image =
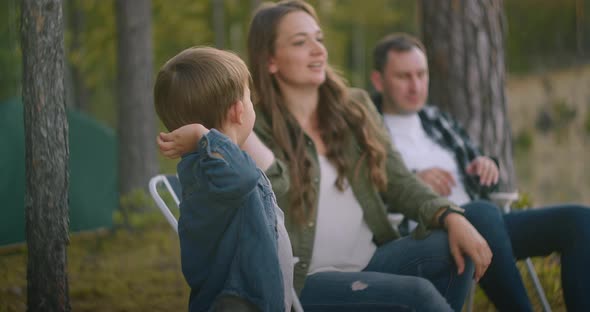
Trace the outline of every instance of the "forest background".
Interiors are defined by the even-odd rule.
[[[590,177],[586,158],[590,155],[587,145],[590,135],[590,83],[588,63],[590,56],[590,0],[506,0],[504,4],[508,28],[506,38],[507,94],[519,190],[530,193],[536,204],[547,204],[565,201],[590,202]],[[113,129],[117,123],[116,78],[117,68],[115,8],[111,1],[89,0],[82,1],[68,0],[65,5],[67,67],[66,84],[68,107],[87,113]],[[360,2],[348,0],[309,1],[317,8],[325,35],[331,64],[342,72],[351,85],[371,90],[369,75],[372,65],[371,48],[379,38],[391,32],[404,31],[420,36],[420,25],[417,1],[404,0],[373,0]],[[211,45],[235,51],[245,59],[245,44],[251,12],[261,2],[257,0],[193,1],[187,0],[167,1],[152,0],[153,73],[168,59],[186,47],[197,45]],[[21,55],[18,38],[19,5],[17,0],[7,0],[0,3],[0,102],[21,94]],[[162,172],[173,172],[176,163],[160,159]]]
[[[590,8],[589,0],[505,0],[504,5],[507,25],[506,50],[508,112],[511,124],[518,189],[536,205],[546,205],[564,201],[590,204],[590,178],[588,160],[590,156]],[[141,276],[169,292],[164,298],[177,297],[181,304],[185,304],[186,288],[179,273],[177,245],[170,235],[160,233],[170,231],[165,225],[153,228],[150,220],[142,220],[138,224],[150,224],[150,229],[140,233],[113,233],[106,238],[75,238],[69,252],[72,292],[72,305],[79,310],[135,310],[145,301],[141,295],[130,296],[116,303],[110,292],[121,294],[122,289],[138,291]],[[69,108],[88,114],[117,133],[117,32],[114,1],[88,0],[65,0],[64,5],[67,67],[66,80],[66,101]],[[315,6],[320,16],[332,65],[341,71],[353,86],[371,90],[368,78],[372,66],[371,51],[375,42],[387,33],[403,31],[421,36],[418,1],[402,0],[317,0],[308,2]],[[165,61],[186,47],[197,45],[211,45],[235,51],[245,59],[245,43],[251,12],[262,1],[230,0],[174,1],[152,0],[151,18],[154,74]],[[22,89],[22,56],[19,43],[19,27],[20,9],[18,0],[5,0],[0,3],[0,103],[20,96]],[[23,283],[25,251],[17,250],[0,259],[0,288],[0,311],[21,310],[25,287]],[[159,172],[175,172],[175,162],[159,157]],[[549,288],[551,302],[560,305],[558,284],[545,284]],[[83,276],[89,267],[98,270],[93,280]],[[143,265],[156,267],[160,275],[147,274]],[[146,307],[157,308],[160,301],[148,299]],[[143,295],[147,298],[158,297],[146,287]],[[113,285],[107,289],[96,287],[100,281]],[[133,282],[121,277],[126,273],[133,275]],[[142,248],[130,249],[128,244],[140,244]],[[548,275],[556,278],[557,271],[550,269]],[[176,287],[162,287],[168,280]],[[103,300],[103,306],[89,304]],[[161,254],[170,254],[173,258],[162,258]],[[8,274],[9,268],[17,275]],[[16,269],[14,263],[22,263]],[[81,283],[85,278],[89,284]],[[162,221],[158,214],[155,219]]]

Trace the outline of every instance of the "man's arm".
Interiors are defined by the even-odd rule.
[[[472,141],[463,127],[452,117],[434,107],[427,107],[420,114],[421,120],[425,129],[432,136],[434,132],[438,131],[441,135],[433,137],[437,142],[452,150],[460,170],[465,175],[467,191],[472,195],[477,194],[482,197],[494,190],[498,182],[499,173],[497,161],[482,154],[478,146]],[[422,180],[436,189],[433,185],[437,182],[440,184],[448,181],[442,180],[438,175],[436,178],[429,181]],[[446,184],[447,188],[451,184]]]
[[[438,167],[432,167],[424,170],[416,171],[416,176],[423,182],[428,185],[438,194],[445,197],[449,196],[451,193],[451,189],[457,184],[451,173],[451,172]]]

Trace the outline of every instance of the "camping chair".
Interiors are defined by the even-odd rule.
[[[546,312],[550,312],[552,311],[548,302],[543,288],[541,284],[532,262],[530,258],[526,258],[525,262],[527,270],[528,271],[540,300],[544,311]],[[511,209],[511,203],[519,198],[519,194],[516,192],[509,193],[499,192],[490,194],[490,200],[496,204],[501,208],[503,213],[509,213]],[[466,309],[468,312],[472,312],[475,287],[475,282],[474,282],[468,295],[467,301],[468,303]]]
[[[181,195],[181,186],[178,177],[175,175],[164,175],[160,174],[151,178],[149,182],[149,191],[156,204],[172,228],[178,233],[178,224],[177,220],[166,203],[159,194],[159,186],[163,185],[168,193],[171,195],[178,210],[180,204],[179,196]],[[303,309],[296,292],[294,288],[291,289],[293,299],[292,308],[296,312],[303,312]],[[296,257],[294,261],[298,260]]]

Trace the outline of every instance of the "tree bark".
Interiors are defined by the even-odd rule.
[[[155,145],[156,129],[155,111],[153,105],[153,55],[151,25],[151,0],[117,0],[116,5],[118,76],[117,84],[119,156],[119,185],[120,195],[124,196],[133,190],[146,189],[150,177],[158,173],[158,165]]]
[[[68,134],[64,86],[64,50],[62,1],[58,0],[23,0],[21,16],[21,40],[23,55],[23,89],[22,93],[24,106],[26,184],[25,201],[26,232],[28,252],[27,275],[27,297],[28,311],[70,311],[67,271],[68,220],[69,157]]]
[[[481,147],[484,154],[498,158],[500,163],[500,189],[504,191],[513,191],[516,184],[512,156],[511,133],[510,123],[507,114],[507,102],[505,92],[505,62],[504,43],[506,26],[502,0],[421,0],[423,35],[430,67],[430,102],[453,115],[466,129],[472,139]]]

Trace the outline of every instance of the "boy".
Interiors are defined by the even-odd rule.
[[[159,71],[154,89],[156,111],[169,132],[191,123],[190,132],[199,136],[196,149],[182,157],[177,169],[182,188],[178,229],[180,240],[182,271],[191,289],[189,311],[201,311],[218,310],[221,302],[246,300],[245,305],[253,305],[261,311],[290,311],[292,276],[293,272],[291,247],[284,224],[282,211],[278,207],[268,179],[251,158],[240,148],[252,132],[255,116],[250,96],[249,83],[251,79],[247,67],[241,59],[232,53],[206,47],[194,47],[186,50],[169,60]]]

